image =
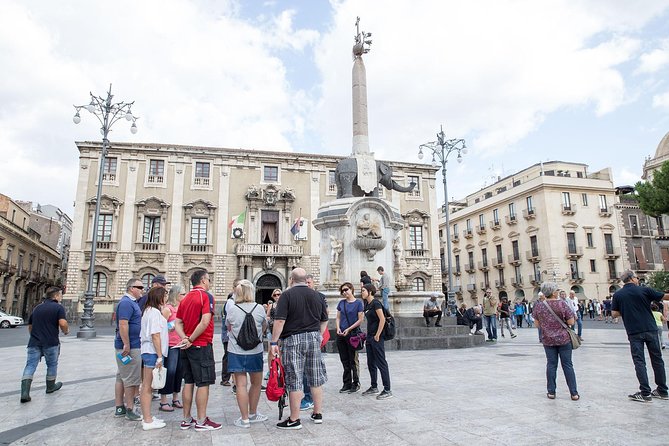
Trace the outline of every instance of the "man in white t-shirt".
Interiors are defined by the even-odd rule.
[[[437,317],[435,327],[441,327],[440,320],[441,322],[442,314],[439,303],[437,302],[437,298],[440,294],[436,292],[430,294],[430,298],[425,301],[423,311],[423,315],[425,319],[427,328],[430,326],[430,319],[433,317]]]

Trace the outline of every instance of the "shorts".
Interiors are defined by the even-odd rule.
[[[205,346],[195,346],[182,350],[180,359],[183,367],[183,375],[185,384],[194,384],[198,387],[203,387],[216,383],[215,363],[212,343]]]
[[[158,356],[156,355],[158,354],[148,353],[142,353],[141,356],[144,368],[151,368],[151,369],[155,368]]]
[[[118,354],[122,353],[123,349],[115,349],[115,355],[118,371],[117,370],[116,380],[122,382],[124,386],[128,387],[139,386],[141,383],[141,359],[140,348],[135,349],[131,349],[129,356],[133,359],[128,363],[124,365],[118,357]]]
[[[320,345],[322,337],[319,331],[298,333],[281,340],[281,346],[283,362],[286,374],[286,389],[288,392],[303,391],[303,376],[306,380],[307,387],[319,387],[327,382],[327,375],[325,365],[322,358]]]
[[[246,372],[251,373],[263,371],[263,353],[248,355],[236,354],[228,351],[228,362],[227,371],[230,373],[241,373]]]

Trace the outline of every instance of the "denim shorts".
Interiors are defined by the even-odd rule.
[[[248,355],[244,355],[228,352],[228,364],[227,371],[231,373],[239,373],[246,372],[251,373],[263,371],[263,353]]]
[[[157,354],[147,353],[142,353],[141,355],[144,367],[153,369],[156,365],[157,359],[158,358]]]

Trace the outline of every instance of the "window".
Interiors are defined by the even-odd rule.
[[[472,251],[468,252],[468,254],[469,270],[474,269],[474,255]]]
[[[610,279],[617,278],[618,276],[616,267],[615,260],[608,260],[609,277]]]
[[[151,217],[145,216],[144,219],[143,240],[142,238],[143,243],[160,243],[160,217]]]
[[[164,183],[165,165],[165,161],[153,159],[149,161],[149,169],[147,181],[149,183],[160,184]]]
[[[508,207],[509,209],[509,216],[511,220],[515,220],[516,218],[516,216],[515,203],[509,203]]]
[[[13,250],[13,246],[9,245],[7,248],[7,253],[6,260],[10,265],[11,263]]]
[[[472,228],[471,219],[467,219],[466,222],[466,229],[469,234],[472,230]]]
[[[416,185],[412,191],[407,195],[410,197],[420,197],[421,195],[420,182],[420,177],[418,176],[412,175],[408,175],[407,178],[408,184],[415,183]]]
[[[570,260],[570,264],[571,278],[575,280],[579,278],[578,260]]]
[[[577,251],[576,243],[575,238],[575,233],[573,232],[567,232],[567,236],[568,250],[569,253],[576,253]]]
[[[479,214],[479,224],[481,229],[483,229],[485,228],[484,215],[485,214]]]
[[[460,269],[460,257],[459,255],[455,255],[455,267],[456,271],[459,271]]]
[[[631,234],[634,235],[639,235],[640,233],[639,231],[638,216],[634,214],[630,214],[629,217]]]
[[[594,259],[590,259],[590,271],[594,273],[595,271],[596,273],[596,261]]]
[[[526,199],[526,203],[528,212],[529,213],[531,214],[534,213],[533,198],[532,196],[528,196]]]
[[[97,242],[110,242],[111,240],[113,216],[112,214],[101,214],[98,221],[97,236]]]
[[[453,237],[456,238],[458,237],[458,225],[457,223],[453,225]]]
[[[516,261],[520,259],[519,248],[518,242],[519,241],[515,240],[513,241],[512,242],[512,247],[513,257]]]
[[[482,265],[483,267],[487,267],[488,265],[487,252],[487,248],[483,248],[481,249],[482,259]]]
[[[328,171],[327,189],[327,193],[330,194],[336,194],[337,190],[336,185],[336,181],[335,170]]]
[[[264,166],[263,169],[263,181],[266,182],[278,182],[278,174],[279,170],[278,166]]]
[[[521,270],[520,266],[515,266],[514,271],[515,284],[521,284],[522,282],[522,277]]]
[[[498,209],[494,209],[493,212],[493,221],[494,225],[498,226],[500,223],[499,217],[499,213]]]
[[[23,270],[23,265],[24,253],[20,252],[18,258],[17,267],[18,273],[20,276]]]
[[[210,163],[206,162],[195,162],[194,183],[195,186],[204,186],[208,187],[210,184]]]
[[[586,233],[587,247],[591,248],[594,247],[593,242],[593,235],[590,231]]]
[[[585,207],[589,206],[588,205],[588,197],[586,193],[583,193],[581,194],[582,204]]]
[[[104,159],[103,170],[103,182],[116,182],[117,162],[117,157],[108,157]]]
[[[502,245],[496,245],[497,263],[498,264],[504,263],[503,262]]]
[[[413,286],[413,291],[425,291],[425,282],[422,278],[416,277],[418,278],[414,278],[412,282]]]
[[[95,297],[107,297],[107,277],[104,273],[96,272],[93,278],[93,289]]]
[[[490,287],[489,286],[490,282],[489,279],[489,275],[488,271],[486,271],[483,273],[484,281],[484,288]]]
[[[412,250],[423,250],[423,237],[422,226],[409,226],[409,248]]]
[[[141,278],[141,280],[145,290],[148,290],[151,286],[151,282],[155,276],[154,274],[150,273],[145,273]]]
[[[207,245],[207,228],[208,218],[191,218],[191,229],[190,244],[195,245]]]
[[[535,235],[531,236],[530,237],[531,249],[532,257],[537,257],[539,256],[538,249],[537,236],[533,236]]]
[[[607,212],[608,210],[607,204],[606,195],[600,194],[599,197],[599,202],[600,210],[604,212]]]
[[[498,277],[499,283],[500,285],[504,285],[504,271],[503,269],[499,269],[498,272]]]
[[[567,210],[571,210],[570,192],[562,192],[562,202],[563,208]]]
[[[609,254],[614,254],[614,252],[612,234],[604,234],[605,241],[605,245],[606,253]]]

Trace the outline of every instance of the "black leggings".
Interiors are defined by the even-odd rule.
[[[378,388],[378,376],[377,371],[380,371],[384,390],[389,391],[391,390],[390,376],[388,364],[385,357],[385,350],[383,337],[379,342],[375,342],[373,335],[368,334],[366,351],[367,353],[367,361],[371,382],[371,387]]]

